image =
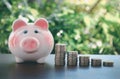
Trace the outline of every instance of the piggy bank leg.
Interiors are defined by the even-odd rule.
[[[21,63],[25,61],[18,57],[15,57],[16,61],[16,63]]]
[[[44,63],[45,62],[45,58],[47,57],[43,57],[39,59],[38,58],[37,63]]]

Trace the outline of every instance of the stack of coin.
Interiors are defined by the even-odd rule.
[[[103,66],[108,67],[113,67],[113,62],[111,61],[103,61]]]
[[[91,59],[91,66],[94,67],[100,67],[101,65],[102,60],[100,59]]]
[[[55,65],[64,66],[65,64],[65,58],[66,48],[66,44],[56,44],[55,47]]]
[[[76,51],[69,51],[67,55],[67,65],[70,66],[77,66],[77,60],[78,52]]]
[[[88,67],[89,65],[89,56],[79,56],[79,66],[84,67]]]

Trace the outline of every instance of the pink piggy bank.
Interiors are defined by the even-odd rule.
[[[17,63],[21,63],[25,61],[36,61],[38,63],[44,63],[45,59],[51,52],[53,48],[54,44],[54,40],[52,35],[48,28],[48,21],[46,19],[42,18],[41,18],[37,20],[33,23],[28,23],[22,20],[23,19],[18,19],[15,21],[14,22],[12,26],[13,31],[11,33],[9,37],[9,41],[8,42],[9,48],[11,52],[11,53],[15,55],[15,58]]]

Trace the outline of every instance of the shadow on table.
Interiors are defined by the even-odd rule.
[[[53,79],[51,78],[50,77],[52,73],[50,72],[52,72],[52,68],[51,65],[47,64],[48,63],[43,64],[33,63],[34,62],[29,62],[29,63],[15,64],[13,64],[15,65],[10,67],[12,67],[11,70],[10,74],[9,75],[9,79]]]

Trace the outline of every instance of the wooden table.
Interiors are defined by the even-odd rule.
[[[118,55],[119,56],[109,55],[89,55],[91,59],[92,58],[101,58],[103,60],[109,60],[114,62],[114,66],[112,67],[97,67],[97,68],[89,66],[88,68],[83,68],[78,66],[76,67],[66,67],[68,66],[60,67],[55,67],[54,62],[54,55],[49,55],[47,59],[46,60],[45,64],[29,63],[20,64],[16,64],[15,61],[14,56],[10,54],[0,54],[0,79],[120,79],[120,56]]]

